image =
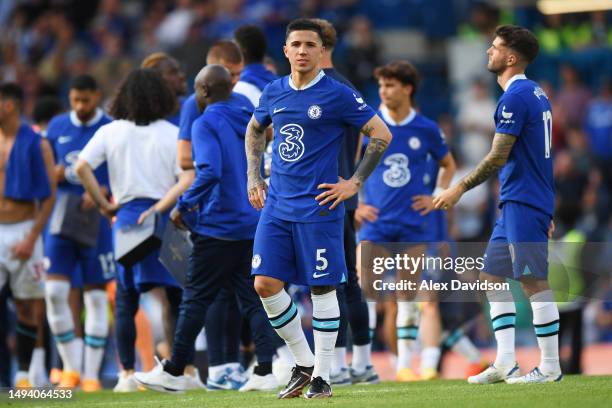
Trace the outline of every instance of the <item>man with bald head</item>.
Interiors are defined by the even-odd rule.
[[[253,277],[249,276],[254,236],[259,214],[250,206],[246,192],[246,171],[247,167],[244,143],[244,136],[251,114],[250,110],[232,103],[231,98],[232,88],[230,71],[220,65],[209,65],[201,70],[195,81],[195,95],[198,105],[206,107],[203,113],[193,124],[192,135],[193,156],[196,175],[194,183],[181,197],[171,215],[171,219],[178,227],[185,228],[184,218],[195,216],[200,222],[190,226],[194,246],[190,257],[180,315],[177,323],[171,360],[165,361],[151,372],[135,374],[135,378],[145,387],[159,391],[177,392],[185,389],[184,367],[189,362],[192,346],[203,325],[209,307],[223,287],[237,299],[241,313],[249,322],[256,347],[257,365],[254,370],[250,387],[239,389],[246,392],[252,389],[274,391],[278,384],[272,372],[273,340],[274,334],[253,286]]]

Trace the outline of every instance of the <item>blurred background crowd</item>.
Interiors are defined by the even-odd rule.
[[[206,51],[215,40],[231,37],[234,30],[242,24],[255,23],[264,29],[268,42],[269,64],[280,74],[288,74],[288,65],[282,53],[286,23],[297,17],[322,17],[333,23],[340,38],[333,57],[337,69],[356,85],[371,106],[378,106],[377,83],[372,75],[373,68],[393,59],[408,59],[418,67],[423,79],[415,101],[422,113],[438,122],[445,133],[459,166],[457,177],[462,177],[488,152],[494,129],[493,115],[500,90],[493,75],[486,71],[486,52],[496,25],[504,23],[523,25],[533,30],[540,42],[541,52],[526,74],[541,84],[553,105],[554,170],[557,187],[556,202],[556,238],[561,239],[570,231],[579,231],[585,242],[609,242],[612,238],[612,44],[611,10],[556,14],[542,14],[535,1],[413,0],[0,0],[0,82],[18,82],[25,90],[25,114],[30,119],[36,118],[35,105],[42,98],[53,98],[67,108],[68,83],[78,74],[91,74],[98,80],[106,100],[110,98],[118,83],[150,53],[164,50],[181,63],[191,89],[196,74],[205,63]],[[492,182],[470,191],[458,205],[451,223],[451,236],[458,241],[487,241],[496,212],[496,184]],[[612,341],[612,293],[605,283],[585,310],[587,342]],[[594,267],[609,271],[612,254],[609,250]],[[477,344],[487,345],[490,336],[475,331]]]

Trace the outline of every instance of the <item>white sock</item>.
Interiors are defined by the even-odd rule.
[[[511,292],[502,290],[494,291],[487,291],[487,298],[490,304],[490,314],[493,328],[497,344],[497,353],[494,365],[499,368],[512,368],[516,362],[515,353],[515,336],[516,310],[513,297]]]
[[[452,350],[462,355],[472,364],[481,362],[482,358],[481,353],[467,336],[462,335],[452,347]]]
[[[371,343],[364,345],[353,345],[353,353],[351,367],[355,372],[360,373],[366,370],[366,368],[372,365],[371,358]]]
[[[331,362],[331,375],[334,376],[340,373],[342,369],[347,369],[348,367],[346,361],[346,347],[336,347],[334,350],[334,357]]]
[[[290,365],[294,365],[295,363],[293,356],[290,350],[287,345],[283,345],[276,350],[278,357],[279,361],[283,362],[285,364]]]
[[[312,367],[314,364],[314,356],[308,344],[301,326],[301,320],[297,308],[285,290],[284,289],[272,296],[265,298],[260,298],[272,326],[278,334],[286,343],[297,365],[305,367]]]
[[[530,296],[530,300],[533,313],[533,322],[541,355],[540,370],[545,374],[560,372],[558,335],[559,329],[559,313],[551,290],[546,290]]]
[[[31,359],[29,368],[28,375],[29,380],[33,387],[41,387],[47,384],[42,383],[41,385],[40,381],[44,382],[46,377],[45,362],[45,349],[41,347],[36,347],[38,348],[34,348]]]
[[[376,310],[376,301],[367,300],[368,314],[368,319],[369,329],[370,339],[374,338],[374,336],[376,328],[377,319]]]
[[[441,352],[439,347],[424,347],[421,352],[421,372],[428,369],[432,369],[437,371],[438,362],[439,362]]]
[[[226,373],[226,364],[220,364],[222,365],[213,366],[209,366],[208,369],[208,378],[212,379],[214,381],[218,381],[221,377],[223,375]]]
[[[84,379],[98,379],[100,369],[104,355],[105,347],[109,329],[108,304],[107,295],[106,291],[99,289],[84,292],[84,301],[86,309],[85,330],[85,344],[84,367],[83,371],[84,375]]]
[[[334,290],[322,295],[317,295],[311,294],[313,309],[313,329],[315,348],[315,360],[312,378],[320,377],[324,380],[329,383],[331,366],[334,356],[334,348],[337,338],[340,320],[340,314],[336,291]]]
[[[397,346],[398,350],[397,363],[397,369],[411,368],[412,354],[418,334],[418,309],[415,302],[398,301],[397,304],[398,311],[396,319],[397,335]]]
[[[80,343],[75,336],[73,318],[69,307],[68,298],[70,290],[70,283],[65,281],[49,280],[45,284],[45,294],[47,317],[51,331],[55,337],[57,348],[63,363],[65,371],[74,371],[80,373],[82,362],[82,339]]]

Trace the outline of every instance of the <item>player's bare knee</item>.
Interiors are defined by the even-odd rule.
[[[35,325],[37,324],[36,318],[35,305],[32,300],[26,299],[28,300],[15,300],[15,306],[17,318],[18,321],[26,324]]]
[[[336,289],[336,286],[327,285],[325,286],[312,286],[311,289],[311,293],[314,295],[323,295],[328,293],[331,292]]]
[[[531,278],[532,277],[523,277],[520,281],[521,286],[524,292],[528,298],[535,294],[549,289],[549,286],[547,280]]]
[[[283,285],[281,281],[263,276],[255,276],[254,286],[255,290],[260,298],[266,298],[275,295],[283,289]]]

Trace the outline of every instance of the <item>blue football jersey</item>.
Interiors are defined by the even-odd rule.
[[[416,211],[411,208],[413,195],[431,195],[435,180],[432,173],[431,162],[428,157],[436,163],[449,152],[442,133],[435,122],[414,111],[401,123],[394,123],[383,108],[380,113],[392,133],[393,137],[379,164],[366,182],[364,188],[364,202],[379,209],[378,222],[392,222],[410,226],[422,225],[424,218]]]
[[[54,153],[56,163],[64,165],[65,169],[65,180],[58,184],[58,191],[76,194],[83,194],[84,190],[78,177],[74,171],[73,165],[76,164],[80,152],[93,136],[100,127],[111,122],[111,119],[103,113],[101,109],[98,109],[94,117],[89,122],[84,124],[79,121],[74,112],[64,113],[53,118],[50,122],[47,131],[47,138],[51,145]],[[101,186],[109,187],[109,179],[106,163],[96,169],[94,173]]]
[[[499,176],[501,185],[500,198],[500,205],[507,201],[513,201],[523,203],[536,208],[552,216],[554,207],[554,195],[552,149],[552,110],[545,92],[534,82],[527,79],[523,74],[514,77],[507,83],[505,93],[500,97],[495,114],[496,132],[513,135],[516,139],[511,151],[507,162],[500,171]]]
[[[336,183],[338,179],[338,158],[339,152],[346,125],[361,129],[376,113],[353,90],[328,76],[321,70],[317,76],[302,89],[298,90],[288,76],[278,79],[266,86],[254,115],[260,125],[267,126],[272,122],[274,130],[274,136],[270,185],[265,211],[276,217],[287,221],[300,222],[321,222],[330,221],[344,216],[344,204],[340,205],[333,210],[328,209],[330,205],[321,207],[314,198],[323,191],[317,188],[320,183]]]

